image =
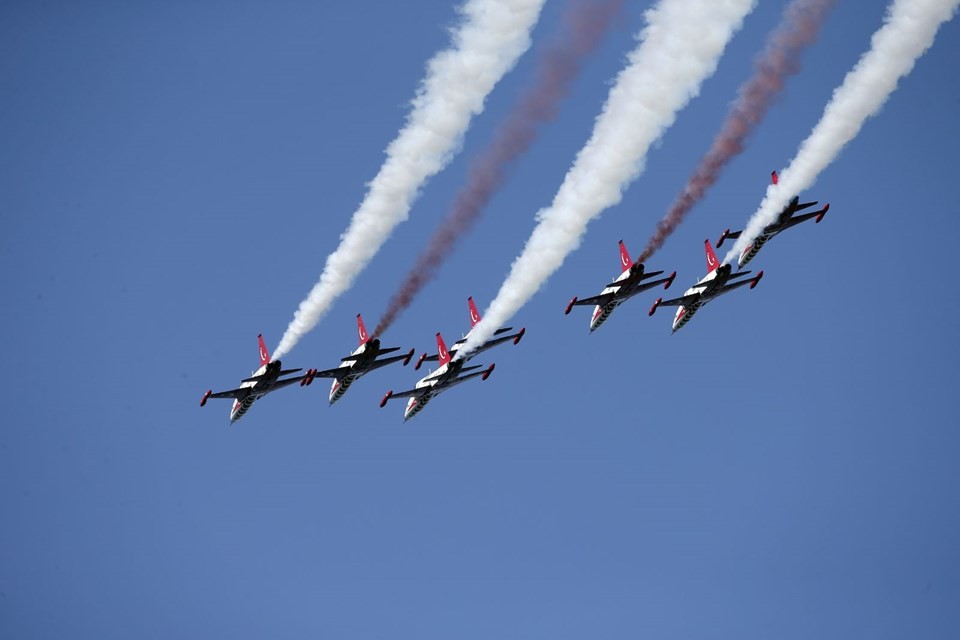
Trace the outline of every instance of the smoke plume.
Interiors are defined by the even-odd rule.
[[[402,311],[408,307],[419,292],[453,251],[455,242],[474,223],[504,180],[507,165],[528,150],[535,140],[539,125],[555,118],[559,102],[565,98],[580,69],[582,59],[596,48],[623,4],[623,0],[572,1],[564,16],[564,30],[541,55],[533,84],[526,90],[498,130],[492,142],[472,163],[466,183],[456,195],[446,219],[437,230],[394,296],[374,332],[378,336],[387,330]]]
[[[424,182],[446,166],[460,145],[462,137],[473,116],[481,112],[487,95],[530,45],[530,31],[536,22],[545,0],[466,0],[460,10],[464,18],[452,34],[452,47],[433,56],[427,65],[427,74],[417,91],[408,120],[386,152],[387,157],[379,172],[369,185],[365,198],[355,213],[337,249],[329,255],[319,280],[301,304],[276,349],[275,357],[279,358],[293,348],[300,338],[316,325],[339,295],[351,286],[355,278],[377,252],[396,226],[407,218],[410,207]]]
[[[742,234],[725,257],[723,262],[728,263],[756,238],[766,225],[771,223],[793,196],[812,186],[818,176],[839,154],[845,145],[857,135],[866,120],[877,112],[896,88],[899,80],[911,71],[916,61],[932,45],[940,25],[954,16],[960,0],[894,0],[889,7],[884,24],[872,37],[871,48],[846,76],[841,86],[836,89],[821,118],[788,167],[779,173],[779,183],[768,187],[766,195]]]
[[[621,200],[623,190],[643,171],[647,150],[675,120],[676,113],[696,95],[703,80],[713,73],[726,45],[754,5],[754,0],[662,0],[646,13],[647,24],[639,37],[640,43],[629,56],[626,68],[620,72],[597,119],[590,139],[580,151],[550,206],[539,212],[537,225],[481,322],[474,327],[456,357],[461,358],[487,339],[531,297],[579,244],[589,221]]]
[[[823,19],[836,0],[793,0],[786,8],[781,22],[769,38],[762,53],[754,62],[754,74],[738,89],[738,96],[711,147],[702,159],[679,196],[661,220],[637,261],[644,262],[658,250],[690,211],[705,195],[708,189],[715,183],[726,164],[743,150],[745,140],[756,126],[765,116],[770,105],[783,88],[785,79],[800,69],[799,59],[801,51],[817,38]]]

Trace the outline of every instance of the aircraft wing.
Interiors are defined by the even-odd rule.
[[[787,208],[791,216],[796,212],[801,211],[817,204],[817,201],[813,201],[804,203],[796,204],[788,204]]]
[[[752,279],[748,279],[726,284],[711,292],[709,298],[711,299],[719,296],[741,287],[746,285],[750,285],[753,281]]]
[[[420,388],[416,388],[400,392],[391,392],[386,398],[386,400],[410,397],[418,397],[433,389],[430,387],[422,387]]]
[[[793,216],[780,227],[779,231],[785,230],[812,218],[817,218],[818,221],[825,214],[829,207],[829,205],[825,205],[822,209],[797,216]],[[798,209],[817,204],[817,202],[810,202],[800,206]]]
[[[282,380],[277,380],[275,383],[261,393],[268,393],[275,390],[288,386],[295,383],[298,383],[307,376],[295,376],[295,377]]]
[[[505,335],[500,335],[500,337],[496,337],[489,340],[469,354],[466,359],[471,359],[480,353],[508,341],[513,340],[516,344],[523,335],[525,330],[523,329],[515,334]],[[502,330],[500,333],[504,333]]]
[[[321,371],[319,371],[312,375],[315,378],[333,378],[340,379],[349,373],[350,373],[352,367],[344,367],[343,366]]]
[[[489,369],[485,369],[482,371],[476,371],[453,379],[443,386],[443,390],[448,389],[461,383],[476,377],[485,375]]]
[[[604,306],[618,295],[614,293],[609,293],[607,294],[602,294],[582,299],[578,299],[572,303],[573,306],[588,305],[595,305]]]
[[[402,354],[404,355],[393,356],[373,361],[367,370],[371,371],[408,358],[411,357],[411,354]]]
[[[211,393],[207,398],[229,398],[234,399],[246,397],[251,391],[253,387],[242,387],[227,391],[215,393]]]
[[[640,279],[641,281],[653,277],[658,276],[664,273],[664,270],[659,270],[661,271],[644,272]]]
[[[662,301],[656,306],[686,306],[694,302],[701,297],[701,293],[695,293],[682,296],[677,298]]]

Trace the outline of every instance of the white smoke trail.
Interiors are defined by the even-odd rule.
[[[487,339],[523,305],[561,265],[568,254],[577,248],[590,220],[621,200],[622,192],[643,170],[646,152],[673,122],[678,111],[697,95],[701,83],[714,72],[724,48],[754,5],[754,0],[662,0],[645,14],[647,24],[638,37],[641,42],[629,56],[627,67],[620,72],[597,119],[590,139],[580,151],[550,207],[538,212],[538,223],[495,298],[457,356],[462,357]]]
[[[911,71],[916,61],[932,45],[940,25],[952,17],[960,4],[960,0],[895,0],[888,8],[884,24],[872,37],[871,48],[846,76],[841,86],[836,89],[821,118],[788,167],[779,173],[779,184],[769,186],[760,207],[752,216],[744,232],[723,259],[729,264],[772,222],[793,196],[812,186],[818,176],[839,154],[844,146],[857,135],[866,120],[877,112],[896,88],[899,79]]]
[[[434,56],[427,64],[427,73],[419,88],[406,124],[386,151],[387,157],[379,172],[369,185],[365,198],[355,213],[337,249],[329,255],[319,280],[299,307],[275,351],[275,359],[290,351],[300,339],[318,323],[336,298],[348,288],[398,224],[406,220],[411,206],[423,183],[446,166],[460,146],[463,135],[473,116],[481,112],[487,95],[530,46],[530,32],[538,18],[545,0],[467,0],[460,9],[464,19],[452,34],[452,46]]]

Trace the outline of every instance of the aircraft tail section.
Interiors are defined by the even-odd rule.
[[[441,334],[439,332],[436,334],[439,363],[441,367],[450,362],[451,358]]]
[[[771,174],[771,182],[773,185],[777,185],[779,180],[778,173],[774,170]]]
[[[709,239],[705,239],[705,248],[707,268],[707,272],[710,273],[717,269],[720,265]]]
[[[472,297],[468,297],[468,302],[470,313],[471,323],[471,327],[475,326],[481,321],[481,317],[478,311],[475,303]]]
[[[369,337],[362,318],[361,314],[357,313],[357,323],[359,343],[361,345],[365,344],[369,339]]]
[[[258,337],[259,346],[260,364],[262,366],[269,364],[270,360],[269,352],[265,344],[262,334],[259,334]]]
[[[626,247],[622,239],[619,243],[620,260],[622,269],[622,271],[627,271],[631,267],[633,263]]]

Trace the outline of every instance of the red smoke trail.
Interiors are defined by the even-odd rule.
[[[568,94],[571,84],[579,73],[581,60],[597,46],[623,4],[623,0],[573,0],[563,19],[565,29],[540,56],[534,84],[523,94],[495,135],[494,141],[472,163],[466,184],[457,194],[447,217],[438,229],[390,302],[387,310],[374,331],[375,336],[381,335],[404,309],[408,307],[422,287],[433,277],[439,267],[450,254],[456,241],[478,217],[504,179],[506,165],[525,152],[536,138],[538,125],[555,118],[559,102]]]
[[[727,162],[741,152],[746,138],[762,119],[773,100],[782,89],[786,78],[800,70],[799,53],[815,40],[827,11],[833,6],[835,0],[794,0],[786,9],[780,23],[768,40],[764,52],[754,61],[755,73],[739,89],[737,99],[713,144],[666,215],[658,223],[656,229],[637,262],[644,262],[659,248],[682,221],[685,216],[715,182]]]

